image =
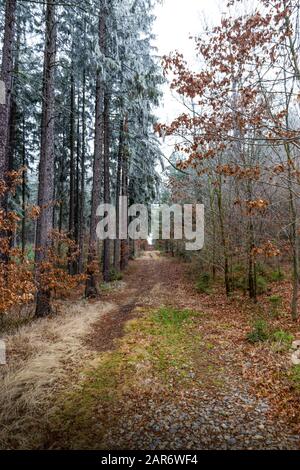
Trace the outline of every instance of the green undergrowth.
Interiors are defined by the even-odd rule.
[[[121,281],[123,278],[123,273],[120,272],[114,268],[113,267],[110,271],[109,278],[110,276],[110,282],[119,281]]]
[[[248,342],[254,344],[256,343],[269,342],[274,352],[285,352],[289,350],[292,344],[294,338],[292,334],[283,330],[275,330],[264,318],[260,318],[253,321],[251,331],[247,334],[246,338]]]
[[[290,383],[294,390],[300,393],[300,365],[293,365],[290,369],[288,374],[288,378]]]
[[[108,424],[112,424],[115,415],[111,411],[116,403],[120,403],[128,393],[147,393],[155,390],[157,386],[168,393],[193,386],[202,382],[203,377],[216,376],[215,385],[221,386],[220,375],[216,366],[210,359],[215,345],[205,343],[200,336],[198,325],[202,320],[204,314],[188,309],[178,309],[163,307],[157,310],[139,310],[139,316],[125,325],[125,334],[116,344],[116,349],[105,353],[100,353],[90,369],[85,372],[82,382],[60,399],[60,403],[52,420],[52,429],[60,429],[60,437],[65,443],[71,440],[67,447],[79,448],[91,447],[91,441],[96,442],[99,449],[103,433]]]
[[[204,273],[200,275],[196,283],[196,290],[200,293],[207,294],[207,295],[211,294],[211,278],[209,274],[210,273]]]

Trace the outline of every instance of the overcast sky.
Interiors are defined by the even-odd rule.
[[[162,56],[176,50],[183,53],[187,60],[193,60],[194,42],[188,37],[198,35],[204,30],[205,24],[212,25],[216,25],[219,21],[221,13],[226,0],[164,0],[162,4],[157,6],[155,11],[156,19],[154,27],[154,33],[156,36],[155,45],[158,50],[158,54]],[[163,88],[164,96],[160,108],[156,110],[156,114],[161,122],[169,122],[181,112],[182,108],[170,91],[167,83]],[[165,154],[169,157],[173,149],[166,144],[162,146]]]

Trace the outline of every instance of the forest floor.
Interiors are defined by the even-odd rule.
[[[208,295],[197,293],[190,278],[189,265],[149,251],[131,263],[122,281],[103,289],[101,301],[62,302],[59,311],[53,318],[40,320],[24,327],[6,337],[9,364],[0,370],[4,380],[0,395],[0,444],[0,448],[75,449],[299,449],[300,421],[299,391],[291,374],[290,351],[268,342],[253,345],[246,341],[246,335],[250,330],[254,307],[241,293],[226,301],[222,288],[218,287]],[[297,326],[286,318],[273,321],[272,327],[282,329],[282,323],[297,336]],[[282,283],[277,289],[285,288]]]

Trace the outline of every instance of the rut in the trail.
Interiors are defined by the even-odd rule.
[[[93,324],[91,333],[86,340],[86,344],[94,350],[101,351],[106,351],[115,347],[116,339],[124,334],[124,324],[136,315],[133,311],[138,307],[146,305],[147,300],[147,296],[151,290],[163,282],[162,277],[167,276],[166,267],[161,271],[153,261],[157,261],[160,267],[164,266],[159,256],[159,252],[154,251],[144,252],[142,257],[135,261],[133,266],[129,268],[126,278],[126,288],[114,291],[112,294],[106,294],[107,299],[117,305],[113,312],[110,312],[106,315],[102,316],[100,320]]]

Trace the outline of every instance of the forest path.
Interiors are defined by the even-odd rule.
[[[170,304],[172,296],[170,289],[171,277],[178,289],[181,279],[181,268],[172,262],[172,269],[170,269],[170,261],[165,258],[161,257],[159,252],[155,251],[145,251],[141,257],[130,263],[125,276],[126,280],[123,287],[102,293],[102,297],[107,303],[117,305],[113,312],[109,312],[92,325],[92,329],[91,333],[87,338],[87,343],[94,349],[98,351],[105,351],[112,348],[116,339],[123,334],[123,330],[124,324],[135,316],[134,312],[139,308],[150,307],[156,308],[166,304]]]
[[[268,400],[255,394],[244,373],[249,364],[244,350],[245,336],[245,321],[236,310],[228,319],[226,308],[217,296],[206,296],[196,293],[186,275],[186,266],[173,259],[161,257],[155,252],[149,252],[130,265],[122,288],[105,291],[104,301],[117,306],[114,310],[93,323],[84,343],[92,350],[98,352],[98,357],[86,372],[83,381],[61,400],[53,418],[46,430],[43,443],[43,448],[130,449],[299,449],[299,436],[294,435],[285,421],[275,415]]]

